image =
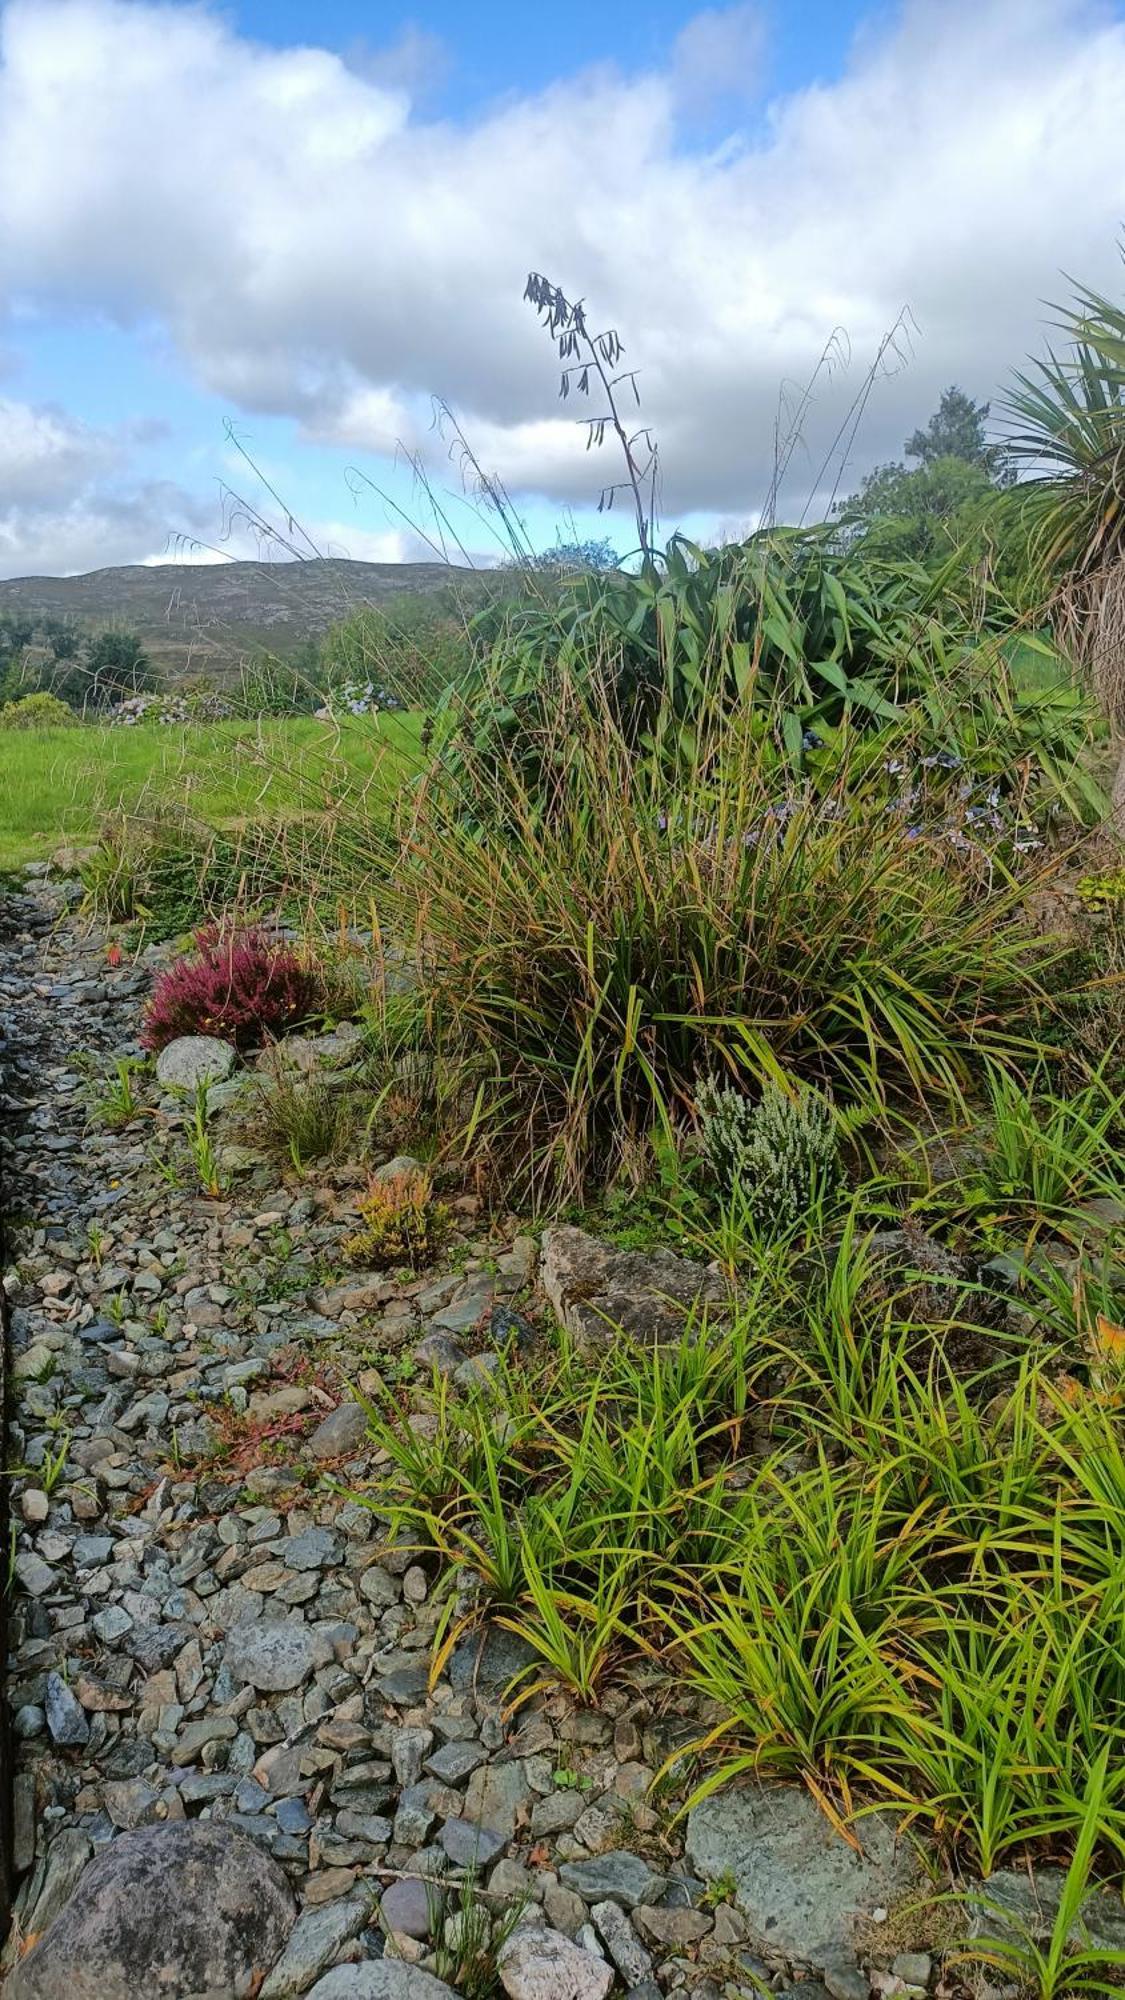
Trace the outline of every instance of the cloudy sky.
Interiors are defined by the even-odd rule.
[[[468,548],[487,551],[488,531],[458,498],[459,470],[431,423],[435,395],[453,407],[481,462],[505,481],[540,546],[570,519],[582,533],[607,531],[593,508],[612,459],[592,453],[560,404],[551,346],[521,295],[532,266],[588,301],[592,321],[618,326],[661,447],[663,523],[702,533],[753,520],[768,490],[778,439],[828,344],[789,464],[781,510],[792,518],[891,455],[951,380],[984,399],[1043,337],[1044,302],[1065,296],[1066,272],[1119,293],[1125,285],[1116,245],[1125,217],[1125,0],[738,0],[697,10],[669,0],[573,0],[552,9],[516,0],[326,0],[0,0],[0,574],[59,573],[186,552],[197,558],[255,548],[225,488],[277,510],[235,447],[240,442],[322,552],[407,560],[425,551],[398,513],[425,518],[400,450],[421,452]],[[905,310],[909,322],[884,361],[846,465],[830,446],[885,335]],[[625,514],[607,522],[622,552],[631,546]]]

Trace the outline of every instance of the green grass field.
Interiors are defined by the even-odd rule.
[[[417,742],[419,719],[415,716],[383,716],[378,721],[348,720],[339,728],[305,717],[190,725],[125,728],[87,727],[29,732],[0,730],[0,869],[11,870],[28,861],[47,858],[62,845],[86,843],[96,836],[102,817],[114,808],[134,809],[145,803],[183,802],[209,824],[229,825],[292,811],[294,771],[306,782],[329,776],[341,761],[360,780],[397,752],[408,752]]]

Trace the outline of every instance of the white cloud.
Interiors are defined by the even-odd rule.
[[[0,576],[16,576],[31,573],[68,573],[137,559],[137,554],[183,527],[202,529],[202,504],[170,480],[129,481],[127,447],[135,438],[135,426],[125,426],[120,433],[95,429],[54,405],[34,405],[0,396]]]
[[[621,328],[661,445],[666,509],[752,514],[768,485],[778,384],[809,371],[834,325],[846,327],[858,362],[820,393],[791,485],[800,498],[881,334],[907,303],[920,326],[912,365],[875,392],[857,464],[891,455],[952,379],[985,398],[1038,339],[1039,299],[1060,294],[1059,267],[1117,289],[1115,238],[1125,203],[1125,26],[1098,0],[912,0],[863,36],[844,76],[773,102],[754,131],[705,154],[683,151],[677,122],[685,90],[710,91],[726,66],[750,69],[758,21],[752,8],[710,9],[687,26],[663,74],[586,73],[457,125],[412,110],[404,78],[312,49],[282,51],[246,42],[207,9],[105,0],[9,0],[0,41],[0,278],[12,301],[107,314],[124,326],[163,322],[194,378],[238,408],[294,415],[311,434],[363,450],[387,450],[394,436],[425,439],[431,391],[455,405],[483,458],[513,486],[564,502],[591,500],[614,469],[559,418],[550,344],[520,300],[525,269],[538,266]]]

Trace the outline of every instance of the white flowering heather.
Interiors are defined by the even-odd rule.
[[[840,1179],[839,1134],[832,1101],[814,1086],[796,1085],[791,1093],[769,1084],[756,1102],[711,1075],[700,1083],[696,1100],[704,1149],[724,1195],[738,1188],[753,1220],[761,1227],[783,1228],[801,1221],[818,1195],[831,1190]]]

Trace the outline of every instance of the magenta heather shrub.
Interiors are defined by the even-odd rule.
[[[284,1034],[316,1010],[321,994],[321,983],[316,970],[293,951],[255,928],[237,932],[212,929],[197,933],[195,951],[170,967],[156,982],[146,1012],[140,1040],[145,1047],[156,1052],[181,1035],[210,1035],[244,1048]]]

